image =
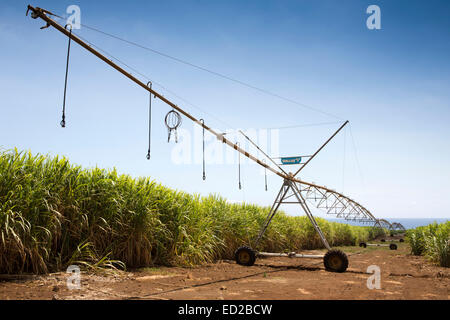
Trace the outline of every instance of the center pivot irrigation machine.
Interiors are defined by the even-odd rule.
[[[309,159],[302,164],[300,157],[282,158],[282,164],[299,164],[300,168],[294,173],[287,172],[245,135],[241,132],[245,137],[275,165],[276,169],[241,148],[238,143],[234,143],[227,139],[223,133],[218,133],[206,125],[203,119],[197,119],[153,89],[151,82],[145,83],[141,81],[87,43],[73,33],[71,25],[62,26],[50,17],[60,17],[47,10],[29,5],[27,9],[27,16],[30,11],[33,19],[41,18],[47,24],[40,29],[45,29],[51,26],[69,38],[67,58],[63,108],[61,126],[65,128],[65,101],[71,40],[75,42],[150,93],[150,110],[149,115],[151,124],[151,97],[158,98],[173,109],[166,115],[165,122],[168,129],[168,141],[174,133],[175,142],[177,138],[176,129],[181,123],[181,114],[203,128],[203,138],[205,129],[215,136],[222,142],[283,179],[283,182],[256,240],[249,246],[243,246],[237,249],[235,253],[236,262],[241,265],[252,266],[258,256],[271,256],[305,258],[316,258],[323,259],[326,270],[336,272],[344,272],[348,266],[348,257],[343,251],[331,248],[310,210],[307,200],[319,209],[324,209],[327,214],[331,214],[346,220],[364,223],[371,223],[375,226],[393,228],[391,224],[385,220],[376,219],[371,212],[355,201],[340,193],[326,187],[303,181],[296,177],[299,173],[338,133],[348,122],[343,123],[339,129],[311,156],[304,156]],[[323,244],[328,251],[325,255],[311,255],[291,253],[275,253],[259,252],[258,247],[263,236],[281,204],[297,204],[304,211],[318,234]],[[149,148],[146,159],[150,159],[150,129],[149,131]],[[205,179],[204,166],[203,160],[203,180]]]

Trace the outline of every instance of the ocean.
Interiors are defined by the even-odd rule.
[[[443,223],[450,220],[447,218],[383,218],[391,223],[396,222],[400,223],[407,229],[413,229],[417,227],[422,226],[428,225],[435,222],[439,223]],[[347,221],[344,219],[326,219],[333,222],[335,222],[346,223],[352,225],[370,226],[370,224],[364,224],[353,222]]]

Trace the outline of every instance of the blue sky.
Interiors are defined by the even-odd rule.
[[[301,178],[342,191],[368,208],[376,217],[449,217],[450,199],[449,141],[450,101],[450,3],[446,1],[201,1],[31,1],[3,0],[0,4],[0,96],[0,146],[4,149],[17,148],[34,152],[65,155],[73,162],[84,166],[115,167],[121,172],[137,176],[149,176],[168,186],[181,190],[203,194],[218,193],[230,200],[270,205],[281,183],[279,177],[269,176],[269,191],[264,192],[264,177],[258,167],[246,163],[242,165],[242,190],[238,190],[237,164],[213,164],[206,166],[207,180],[202,181],[202,169],[199,163],[173,164],[174,143],[168,144],[163,118],[170,108],[155,100],[153,111],[152,160],[147,162],[147,93],[80,47],[72,46],[67,101],[67,128],[60,128],[67,39],[54,29],[39,30],[42,22],[24,16],[28,3],[62,15],[70,4],[80,5],[83,23],[210,69],[338,116],[339,119],[272,97],[168,59],[130,46],[82,28],[78,33],[195,105],[190,105],[158,86],[154,88],[218,130],[267,128],[333,122],[333,124],[279,130],[279,150],[281,155],[309,154],[340,126],[336,121],[350,120],[351,126],[346,128],[303,172]],[[381,7],[381,30],[368,30],[366,9],[371,3]],[[192,134],[195,126],[186,118],[181,128]],[[299,214],[298,209],[286,207],[290,214]]]

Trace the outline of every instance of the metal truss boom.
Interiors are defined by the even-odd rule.
[[[299,203],[311,221],[324,242],[325,246],[329,247],[308,206],[306,201],[314,201],[317,208],[325,209],[328,214],[333,214],[341,218],[361,222],[374,222],[375,224],[386,225],[390,228],[394,227],[386,221],[377,219],[365,208],[355,201],[335,191],[316,184],[303,181],[295,177],[336,135],[348,122],[347,121],[320,147],[296,173],[292,174],[288,174],[277,165],[279,170],[276,169],[254,156],[226,138],[223,133],[218,133],[162,95],[112,61],[81,39],[51,18],[52,13],[44,9],[29,5],[27,13],[31,10],[31,16],[35,19],[40,18],[46,22],[46,27],[52,26],[58,31],[72,40],[107,64],[162,101],[215,136],[220,141],[247,157],[261,166],[281,177],[284,181],[283,185],[274,203],[271,211],[273,214],[269,215],[267,221],[269,224],[282,201],[287,204],[285,196],[296,198],[295,203]],[[293,193],[287,196],[287,189],[291,190]],[[262,151],[258,146],[254,145],[261,151]]]

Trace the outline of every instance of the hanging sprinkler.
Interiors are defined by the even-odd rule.
[[[198,120],[202,123],[202,130],[203,128],[202,137],[202,141],[203,159],[203,180],[206,180],[205,167],[205,134],[204,119],[202,119]]]
[[[66,95],[67,83],[68,73],[69,63],[70,53],[71,41],[72,29],[72,25],[68,24],[66,24],[65,27],[66,30],[69,25],[70,27],[70,33],[68,42],[68,46],[66,63],[65,82],[64,90],[63,105],[62,115],[62,119],[60,123],[62,128],[65,128],[65,111]]]
[[[264,165],[265,182],[265,191],[268,191],[267,182],[267,169]],[[267,161],[263,160],[264,164],[265,164],[265,162]]]
[[[175,141],[177,144],[178,140],[177,129],[181,124],[182,120],[180,115],[177,111],[173,110],[170,110],[165,117],[165,124],[168,130],[168,142],[170,142],[171,134],[172,136],[172,131],[174,131]]]
[[[151,138],[151,109],[152,105],[151,104],[152,101],[151,96],[151,92],[149,95],[149,134],[148,139],[149,137],[148,144],[148,150],[147,157],[146,155],[147,160],[150,160],[150,156]],[[152,86],[152,82],[150,80],[147,84],[151,91]]]
[[[238,153],[238,176],[239,182],[238,187],[239,185],[239,190],[243,189],[242,188],[241,179],[241,172],[240,157],[240,153]],[[236,145],[239,146],[239,142],[236,142]]]

